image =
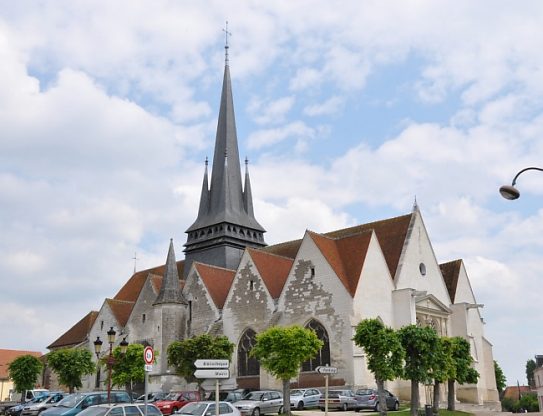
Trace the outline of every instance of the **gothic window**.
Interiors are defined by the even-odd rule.
[[[256,343],[256,333],[251,329],[247,329],[243,334],[238,345],[238,376],[250,376],[259,375],[260,370],[259,363],[256,358],[248,356],[250,351]]]
[[[306,328],[311,329],[315,332],[317,336],[323,343],[323,347],[320,349],[315,358],[311,359],[307,361],[302,364],[302,371],[305,372],[311,371],[315,371],[316,367],[320,366],[331,365],[330,354],[330,347],[329,338],[326,330],[320,323],[315,320],[311,320],[306,326]]]

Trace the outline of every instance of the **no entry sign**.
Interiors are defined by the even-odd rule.
[[[144,358],[145,364],[153,364],[154,362],[154,351],[152,347],[151,346],[147,346],[144,350]]]

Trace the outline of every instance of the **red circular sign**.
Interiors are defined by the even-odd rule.
[[[153,364],[154,360],[154,351],[152,347],[151,346],[147,346],[144,350],[144,360],[146,364]]]

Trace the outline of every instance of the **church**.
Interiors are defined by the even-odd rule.
[[[239,155],[228,56],[226,52],[224,74],[211,175],[206,161],[197,218],[187,229],[183,260],[177,261],[174,242],[170,240],[165,263],[149,269],[135,272],[113,297],[104,300],[99,310],[90,312],[47,347],[51,350],[68,347],[88,348],[94,354],[94,339],[107,340],[106,332],[112,327],[117,333],[116,344],[122,340],[151,346],[160,353],[149,377],[149,391],[185,390],[187,384],[168,367],[166,350],[171,342],[201,334],[225,335],[235,344],[229,379],[221,380],[221,389],[246,388],[278,388],[281,384],[263,370],[249,354],[258,333],[274,325],[284,326],[296,324],[313,329],[324,344],[317,357],[303,364],[297,377],[291,381],[293,387],[323,387],[325,379],[315,371],[317,366],[328,364],[339,369],[330,379],[329,384],[354,388],[375,386],[373,375],[367,370],[364,352],[352,342],[355,326],[364,318],[378,318],[386,325],[397,329],[410,324],[433,327],[441,336],[460,336],[469,341],[476,368],[481,376],[477,384],[456,386],[457,401],[479,404],[498,403],[492,348],[484,333],[484,322],[463,261],[459,258],[440,265],[437,260],[418,205],[404,215],[343,229],[320,232],[308,230],[297,240],[267,246],[264,238],[265,230],[255,217],[248,166],[246,160],[243,182]],[[387,383],[387,388],[407,401],[410,396],[410,382],[397,380]],[[93,375],[84,380],[83,390],[104,388],[105,379]]]

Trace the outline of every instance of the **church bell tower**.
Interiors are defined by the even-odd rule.
[[[185,231],[188,235],[185,247],[185,276],[189,272],[192,262],[196,261],[230,269],[236,269],[246,247],[266,247],[263,236],[265,230],[254,217],[252,197],[247,160],[246,161],[244,188],[242,186],[241,174],[228,56],[228,42],[225,43],[225,66],[212,169],[210,187],[209,185],[207,159],[205,169],[197,220]]]

